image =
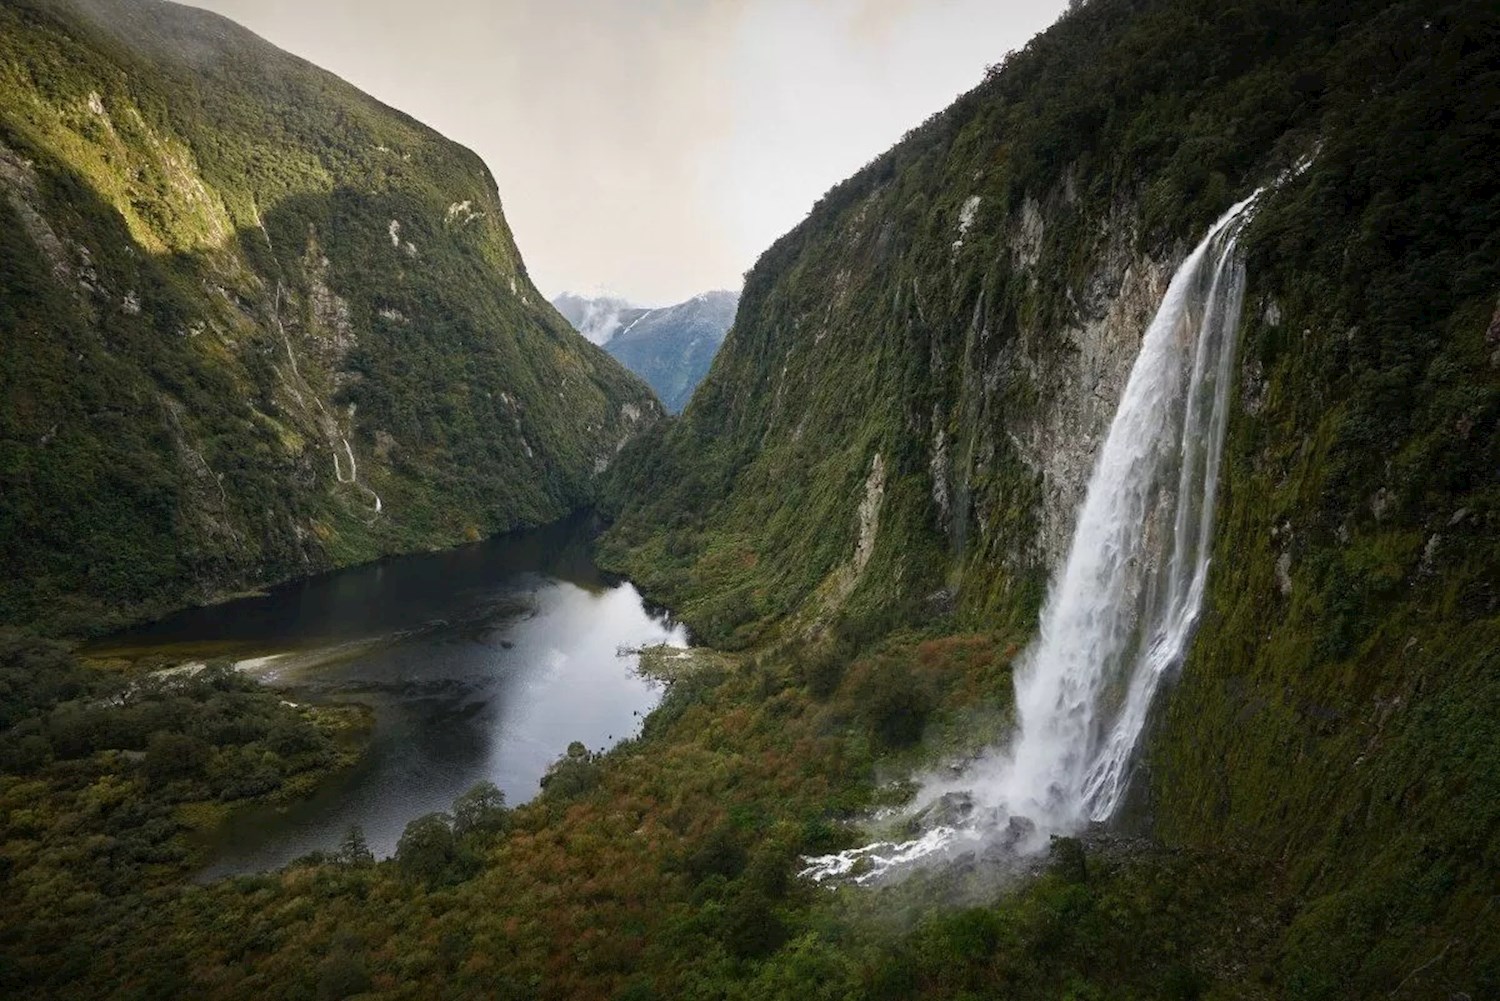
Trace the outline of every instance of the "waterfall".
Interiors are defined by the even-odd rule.
[[[1051,584],[1037,638],[1018,661],[1014,686],[1019,727],[1008,749],[983,756],[956,777],[928,783],[915,806],[918,816],[945,820],[912,842],[884,842],[809,861],[804,874],[817,879],[854,873],[861,882],[920,858],[1000,844],[1010,853],[1037,850],[1054,834],[1070,833],[1114,815],[1126,791],[1138,742],[1162,679],[1180,663],[1201,609],[1209,565],[1214,514],[1245,278],[1236,243],[1259,192],[1229,210],[1179,267],[1147,332],[1089,482],[1064,567]]]
[[[1215,506],[1244,284],[1244,270],[1235,246],[1253,197],[1231,208],[1179,268],[1143,341],[1089,484],[1063,571],[1055,580],[1043,611],[1040,635],[1021,663],[1015,682],[1020,729],[998,789],[1005,803],[1046,827],[1061,831],[1112,817],[1124,794],[1131,760],[1162,677],[1180,662],[1201,608],[1208,569]]]

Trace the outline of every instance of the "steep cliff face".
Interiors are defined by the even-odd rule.
[[[1129,5],[1105,4],[1081,23],[1065,22],[995,77],[824,198],[807,221],[766,253],[749,278],[736,329],[698,399],[660,448],[642,448],[648,470],[620,490],[625,513],[614,541],[634,551],[628,564],[708,635],[729,643],[749,642],[790,614],[817,622],[843,618],[888,624],[957,603],[965,618],[1031,619],[1049,571],[1063,555],[1082,490],[1143,332],[1176,264],[1220,205],[1204,192],[1175,207],[1178,226],[1153,225],[1141,198],[1093,171],[1136,172],[1106,146],[1044,171],[1016,133],[1040,144],[1062,113],[1026,76],[1064,72],[1042,56],[1093,31],[1125,29],[1135,13]],[[881,455],[891,473],[871,574],[850,581],[867,475]],[[1291,154],[1256,152],[1265,170]],[[663,523],[682,526],[671,534],[652,530]]]
[[[835,190],[750,273],[734,331],[682,419],[633,446],[612,490],[620,515],[608,552],[712,640],[733,646],[838,633],[858,640],[904,624],[940,629],[1028,627],[1070,536],[1076,506],[1144,330],[1177,263],[1221,210],[1263,184],[1271,187],[1245,237],[1249,286],[1209,596],[1201,633],[1150,737],[1136,813],[1173,842],[1237,846],[1285,862],[1300,908],[1285,943],[1285,983],[1306,998],[1376,987],[1439,952],[1466,984],[1495,952],[1494,932],[1469,933],[1490,911],[1497,852],[1496,504],[1500,402],[1494,317],[1500,276],[1496,12],[1484,3],[1214,4],[1185,0],[1097,0],[1080,6],[959,101]]]
[[[660,412],[645,386],[571,330],[529,282],[488,170],[475,155],[216,15],[150,0],[103,4],[26,0],[0,9],[0,288],[4,393],[0,411],[0,557],[11,570],[0,590],[0,619],[72,626],[395,552],[447,544],[557,517],[587,501],[618,446]]]

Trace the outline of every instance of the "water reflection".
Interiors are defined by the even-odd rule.
[[[590,562],[587,524],[574,522],[443,553],[393,559],[293,585],[260,597],[188,612],[116,638],[107,645],[113,650],[232,650],[246,670],[292,692],[294,701],[361,701],[374,708],[376,729],[361,765],[289,809],[244,811],[221,836],[206,877],[275,867],[311,850],[333,847],[350,824],[360,824],[377,853],[389,854],[410,818],[450,806],[453,798],[483,778],[496,782],[513,804],[531,798],[545,769],[576,739],[598,750],[634,733],[660,696],[658,687],[635,674],[635,658],[619,650],[654,643],[686,643],[682,630],[647,610],[633,585],[607,580]]]

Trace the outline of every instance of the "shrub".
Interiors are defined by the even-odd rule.
[[[144,765],[147,776],[154,783],[164,783],[176,780],[202,777],[212,753],[210,747],[201,740],[180,733],[156,732],[149,740]]]
[[[503,833],[509,824],[510,812],[506,806],[504,793],[491,782],[487,780],[478,783],[455,799],[453,806],[453,831],[460,838],[472,836],[488,837]]]
[[[933,705],[931,695],[921,680],[905,665],[883,660],[875,664],[855,693],[860,712],[875,741],[888,748],[897,749],[912,746],[920,740]]]
[[[540,781],[541,786],[549,795],[564,800],[576,798],[585,794],[597,786],[602,774],[596,755],[589,751],[582,742],[575,741],[570,744],[566,754],[552,765]]]

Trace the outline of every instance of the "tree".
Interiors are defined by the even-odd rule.
[[[364,946],[357,936],[346,930],[341,930],[333,936],[328,954],[318,966],[317,1001],[336,1001],[368,991],[372,985],[363,960]]]
[[[364,867],[374,864],[375,856],[368,843],[362,828],[355,824],[350,826],[340,844],[336,857],[340,863],[357,867]]]
[[[153,782],[164,783],[177,779],[194,778],[202,775],[210,756],[211,750],[202,740],[180,733],[158,731],[152,735],[148,743],[144,764],[147,775]]]
[[[552,764],[540,781],[541,787],[560,799],[570,799],[583,795],[595,787],[601,779],[602,772],[595,755],[581,742],[575,740],[569,746],[565,755]]]
[[[457,798],[453,805],[453,832],[461,838],[473,835],[487,837],[503,833],[509,822],[509,811],[506,806],[504,793],[490,781],[486,780],[478,783]]]
[[[700,846],[685,859],[685,870],[696,884],[716,875],[733,880],[745,867],[748,856],[732,824],[725,823],[716,828],[705,837]]]
[[[478,858],[460,843],[454,833],[452,817],[445,813],[431,813],[410,821],[397,844],[395,858],[400,869],[409,877],[422,880],[432,886],[462,881],[472,875],[478,866]]]
[[[866,722],[877,741],[885,747],[894,748],[908,747],[920,741],[932,704],[931,695],[906,666],[882,662],[876,665],[858,691],[857,698]]]
[[[317,996],[320,1001],[336,1001],[366,992],[370,986],[370,979],[363,963],[359,958],[343,953],[335,953],[322,960],[318,967],[318,977]]]

